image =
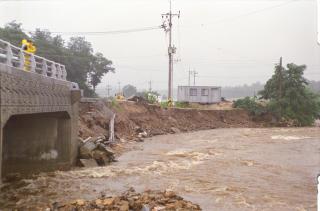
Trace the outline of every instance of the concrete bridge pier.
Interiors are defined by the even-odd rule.
[[[74,88],[73,83],[35,73],[23,71],[17,68],[8,66],[0,63],[0,118],[1,122],[0,133],[0,181],[9,174],[14,173],[21,173],[23,177],[26,174],[57,169],[65,169],[71,167],[75,161],[77,154],[78,114],[78,103],[80,99],[80,90]]]

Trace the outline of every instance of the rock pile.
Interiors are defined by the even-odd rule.
[[[95,138],[90,137],[84,140],[80,138],[79,151],[79,164],[82,166],[87,167],[104,166],[112,162],[116,161],[115,158],[115,154],[111,147],[110,146],[111,142],[110,144],[105,136],[101,136],[97,137],[93,137]]]
[[[134,211],[174,211],[178,210],[189,211],[197,211],[201,210],[200,206],[193,203],[185,200],[171,191],[166,191],[162,192],[158,191],[146,191],[142,193],[136,193],[134,189],[131,188],[120,196],[112,197],[105,197],[103,196],[95,200],[89,201],[81,200],[79,199],[63,205],[54,204],[53,210],[57,210],[61,211],[72,210],[84,211],[99,210],[127,211],[131,210]]]

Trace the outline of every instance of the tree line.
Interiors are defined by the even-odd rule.
[[[31,39],[37,47],[36,55],[38,55],[48,59],[65,65],[67,72],[67,80],[77,82],[80,88],[84,90],[84,95],[88,97],[96,96],[95,90],[97,85],[101,82],[102,77],[109,72],[114,72],[115,70],[112,66],[112,61],[104,57],[102,53],[93,51],[92,44],[83,37],[71,37],[67,42],[59,35],[52,35],[51,31],[45,30],[37,29],[29,35],[22,31],[22,24],[13,21],[0,28],[0,38],[11,43],[12,45],[21,46],[21,39]]]
[[[257,82],[250,85],[232,86],[230,86],[222,87],[222,97],[226,98],[227,99],[235,99],[245,97],[247,96],[252,97],[258,95],[259,91],[263,90],[265,84],[258,82]],[[308,80],[307,83],[308,81],[307,87],[311,89],[310,90],[316,93],[320,93],[320,81]]]
[[[311,87],[310,82],[303,76],[306,69],[306,65],[297,65],[293,63],[288,63],[285,68],[276,64],[274,73],[272,76],[267,82],[262,90],[258,92],[257,96],[252,98],[248,97],[235,101],[234,106],[237,107],[247,109],[252,115],[260,115],[267,112],[272,114],[276,118],[278,122],[288,123],[299,126],[308,126],[313,124],[315,120],[320,118],[320,96],[317,90],[319,83],[314,81]],[[258,99],[266,101],[264,105],[260,103]]]

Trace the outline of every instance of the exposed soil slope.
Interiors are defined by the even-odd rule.
[[[105,135],[108,136],[109,121],[112,116],[113,112],[116,113],[115,128],[115,133],[118,138],[127,139],[135,139],[139,133],[146,131],[147,136],[151,136],[172,133],[219,128],[237,128],[260,127],[264,126],[262,122],[254,122],[249,116],[246,111],[237,109],[231,110],[212,110],[184,109],[172,108],[166,109],[156,105],[151,105],[144,103],[139,103],[126,101],[114,103],[106,102],[101,100],[93,103],[82,103],[80,107],[80,137],[85,138],[89,136]]]

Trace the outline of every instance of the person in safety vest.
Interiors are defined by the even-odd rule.
[[[23,49],[25,53],[24,54],[25,59],[24,66],[24,70],[26,71],[30,71],[31,69],[31,54],[35,54],[36,50],[37,50],[35,45],[34,45],[32,40],[23,39],[22,42],[22,51]]]

